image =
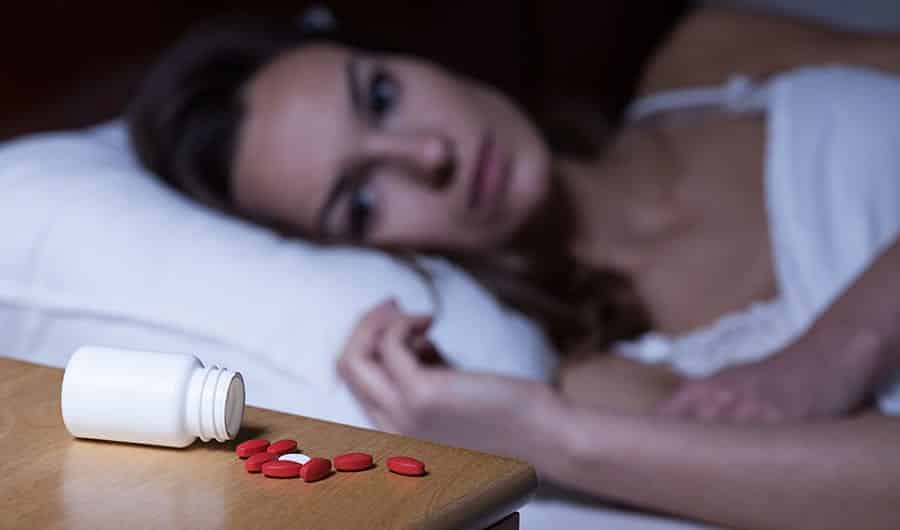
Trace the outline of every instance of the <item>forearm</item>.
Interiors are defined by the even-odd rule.
[[[554,460],[548,453],[535,461],[539,471],[552,480],[602,497],[616,499],[643,508],[675,514],[733,528],[761,529],[900,528],[900,512],[895,508],[900,485],[900,459],[896,458],[900,439],[900,420],[874,415],[824,424],[797,424],[767,428],[682,422],[638,416],[606,415],[584,409],[570,409],[559,403],[555,420],[547,420],[546,433],[554,433],[560,450]]]
[[[897,373],[900,368],[900,242],[894,242],[869,268],[866,272],[841,295],[792,348],[821,353],[821,360],[860,375],[869,388],[873,388],[885,379]]]
[[[568,403],[589,408],[633,414],[648,414],[653,412],[660,402],[670,397],[675,390],[682,384],[683,378],[665,367],[642,364],[620,357],[614,353],[603,352],[590,355],[582,355],[570,357],[563,362],[557,380],[557,387]]]

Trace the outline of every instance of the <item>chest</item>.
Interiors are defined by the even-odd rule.
[[[658,330],[671,333],[682,333],[710,323],[724,314],[742,310],[755,301],[772,298],[777,292],[765,203],[764,172],[765,146],[765,122],[762,116],[704,121],[696,126],[678,128],[667,133],[673,154],[677,153],[672,205],[677,211],[679,229],[650,248],[646,266],[632,277],[639,295],[648,307]]]

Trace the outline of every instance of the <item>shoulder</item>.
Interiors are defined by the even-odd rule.
[[[776,74],[802,66],[830,62],[839,57],[838,52],[852,40],[849,34],[797,19],[722,8],[704,8],[696,10],[685,16],[659,48],[646,67],[638,89],[638,96],[682,88],[719,85],[735,73],[745,74],[758,79],[764,79]]]

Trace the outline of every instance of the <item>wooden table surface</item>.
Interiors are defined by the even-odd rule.
[[[536,474],[528,464],[514,460],[425,442],[404,437],[248,407],[239,439],[231,443],[197,443],[183,450],[73,439],[64,427],[60,407],[61,370],[0,358],[0,529],[141,529],[145,528],[188,529],[392,529],[415,528],[446,529],[483,529],[511,514],[529,499],[537,484]],[[270,479],[247,473],[233,451],[238,442],[253,437],[297,439],[304,454],[328,457],[355,450],[372,453],[377,464],[373,470],[355,473],[337,473],[318,483],[305,483],[298,479]],[[406,477],[386,472],[385,459],[393,455],[407,455],[425,460],[429,473],[424,477]],[[517,517],[509,517],[503,528],[516,528]]]

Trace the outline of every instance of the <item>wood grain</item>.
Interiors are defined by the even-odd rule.
[[[483,529],[504,518],[526,502],[538,483],[534,470],[524,462],[373,431],[255,408],[248,408],[239,440],[225,444],[199,442],[183,450],[73,439],[62,423],[59,398],[62,370],[0,358],[0,487],[0,528],[81,529],[183,528],[188,529],[391,529],[414,528],[443,529]],[[298,479],[276,480],[246,473],[233,451],[238,442],[253,437],[297,439],[304,454],[328,457],[353,450],[368,452],[375,456],[376,469],[357,473],[337,473],[318,483],[304,483]],[[428,475],[420,478],[405,477],[386,472],[385,459],[395,454],[420,458],[428,464]]]

